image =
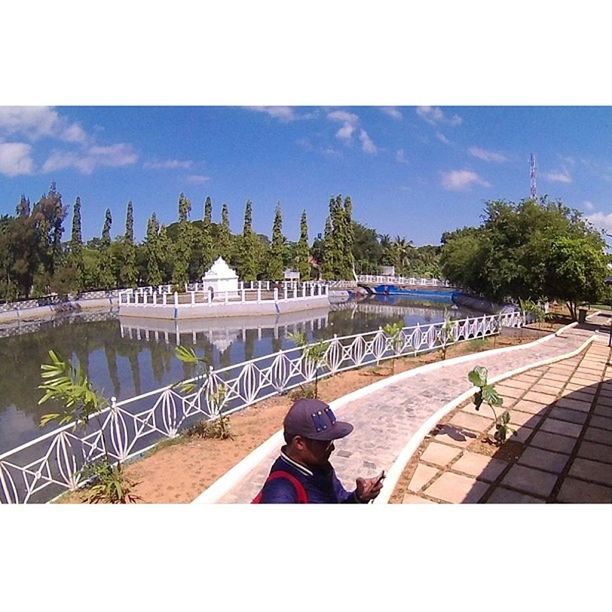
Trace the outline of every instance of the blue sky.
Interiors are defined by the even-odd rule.
[[[178,195],[182,190],[192,200],[192,219],[201,218],[204,198],[212,197],[214,221],[219,220],[222,202],[228,204],[233,232],[241,232],[245,201],[252,199],[254,230],[270,235],[275,204],[281,202],[285,236],[297,240],[301,211],[307,210],[311,239],[323,229],[330,195],[351,195],[356,220],[385,234],[405,236],[417,245],[439,243],[442,232],[466,225],[478,225],[485,201],[498,198],[517,201],[529,194],[529,155],[536,155],[538,193],[557,198],[587,214],[594,223],[612,232],[612,107],[409,106],[259,107],[202,106],[0,107],[0,212],[12,214],[22,193],[34,203],[54,180],[67,205],[81,196],[84,238],[100,235],[106,206],[113,214],[113,237],[124,231],[126,204],[131,199],[134,205],[136,239],[143,239],[148,216],[155,211],[164,224],[176,220]],[[71,215],[67,218],[65,236],[69,237]]]

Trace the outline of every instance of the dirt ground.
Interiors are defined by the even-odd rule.
[[[224,440],[207,438],[182,437],[172,441],[163,442],[146,456],[125,466],[125,476],[134,483],[133,492],[140,498],[139,503],[189,503],[226,472],[282,427],[282,421],[293,400],[292,393],[262,401],[230,417],[230,425],[233,438]],[[391,375],[391,366],[388,361],[377,367],[368,367],[341,373],[319,382],[319,398],[328,402]],[[505,328],[501,336],[482,340],[476,340],[449,347],[446,358],[532,341],[559,328],[562,324],[546,325],[539,329],[535,326],[520,331]],[[408,357],[395,360],[395,374],[441,359],[440,351],[415,357]],[[81,503],[84,499],[83,493],[66,494],[60,499],[59,503]],[[398,484],[397,490],[401,491],[414,468],[412,461],[405,470],[405,475]]]

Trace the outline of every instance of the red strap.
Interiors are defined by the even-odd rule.
[[[273,480],[280,478],[284,478],[290,481],[295,488],[298,499],[298,503],[308,503],[308,497],[305,489],[301,482],[294,476],[290,473],[282,470],[279,470],[271,473],[268,477],[264,485]],[[253,499],[251,503],[261,503],[261,499],[263,495],[263,490]]]

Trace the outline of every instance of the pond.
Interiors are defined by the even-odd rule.
[[[49,361],[48,352],[51,348],[62,357],[81,367],[95,386],[108,397],[113,396],[121,400],[159,388],[190,376],[193,371],[177,360],[174,353],[177,343],[193,347],[199,355],[207,354],[215,369],[238,363],[295,346],[286,336],[291,332],[304,331],[309,340],[344,336],[374,330],[389,323],[401,321],[407,326],[443,321],[445,308],[455,319],[482,315],[474,310],[458,309],[450,304],[418,302],[402,297],[371,297],[363,300],[335,303],[325,308],[277,316],[206,319],[187,321],[162,321],[121,317],[115,312],[102,312],[60,317],[50,320],[13,327],[3,326],[0,330],[0,355],[2,366],[0,381],[0,454],[55,428],[53,424],[41,429],[38,425],[41,415],[53,411],[49,404],[39,405],[40,364]]]

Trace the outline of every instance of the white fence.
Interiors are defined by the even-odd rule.
[[[395,276],[367,275],[359,275],[357,278],[358,282],[366,283],[387,284],[395,284],[432,287],[453,287],[448,281],[432,278],[422,278]]]
[[[103,457],[105,447],[112,461],[125,461],[146,451],[163,439],[176,437],[182,429],[200,420],[213,418],[221,412],[230,414],[263,399],[283,392],[302,384],[343,371],[403,355],[414,355],[473,338],[479,338],[499,333],[501,326],[521,326],[521,318],[519,312],[455,321],[450,332],[445,332],[442,323],[404,328],[395,342],[380,330],[356,335],[326,340],[325,361],[318,365],[305,357],[302,349],[294,348],[215,371],[197,381],[201,386],[193,393],[181,394],[176,386],[169,386],[119,402],[112,399],[111,406],[92,419],[86,429],[63,426],[0,456],[0,503],[27,503],[48,501],[66,490],[74,490],[84,483],[79,470],[87,463]]]

